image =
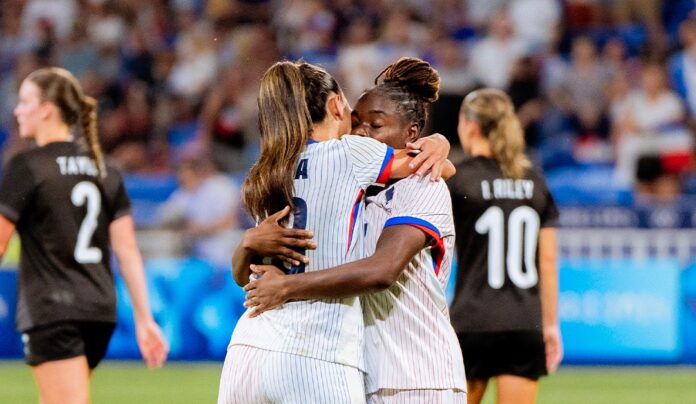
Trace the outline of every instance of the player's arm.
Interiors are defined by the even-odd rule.
[[[110,225],[109,230],[112,247],[119,264],[120,271],[125,281],[133,305],[137,340],[141,353],[148,367],[160,367],[166,359],[168,352],[168,347],[159,327],[153,319],[148,300],[146,283],[142,258],[136,242],[133,220],[131,215],[124,215],[114,220]]]
[[[297,266],[302,262],[307,263],[309,259],[291,248],[315,249],[317,244],[312,240],[314,232],[307,230],[286,228],[280,225],[280,221],[290,213],[290,207],[285,207],[284,209],[269,216],[255,227],[245,231],[242,241],[235,250],[232,257],[232,266],[233,278],[238,285],[243,286],[249,282],[250,266],[255,260],[264,257],[273,257]]]
[[[255,264],[254,268],[262,274],[261,278],[248,284],[244,290],[248,292],[246,306],[255,308],[254,316],[276,307],[289,300],[300,299],[340,298],[360,295],[387,289],[395,283],[411,259],[430,241],[429,236],[417,228],[409,225],[398,225],[385,228],[379,238],[375,252],[372,256],[328,269],[286,276],[275,267]]]
[[[3,257],[8,245],[11,238],[15,230],[15,224],[4,216],[0,214],[0,260]]]
[[[394,157],[389,178],[405,178],[412,174],[422,177],[430,173],[431,180],[435,181],[442,177],[446,179],[454,175],[456,171],[454,165],[447,159],[450,149],[450,143],[442,134],[435,134],[421,138],[414,142],[407,144],[407,149],[395,150]]]
[[[558,272],[556,254],[556,229],[552,227],[546,227],[541,229],[539,237],[539,259],[540,281],[540,296],[541,302],[543,331],[546,348],[546,354],[547,370],[551,372],[555,371],[563,357],[562,341],[561,341],[557,307],[558,301]]]

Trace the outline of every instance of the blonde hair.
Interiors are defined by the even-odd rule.
[[[516,179],[522,178],[531,166],[531,162],[525,153],[525,143],[523,129],[515,113],[513,104],[509,96],[499,89],[485,88],[468,94],[462,104],[460,114],[477,124],[481,133],[488,140],[494,159],[498,161],[505,177]]]
[[[28,75],[27,79],[38,86],[41,91],[42,99],[53,103],[57,106],[61,114],[61,120],[71,126],[79,123],[85,141],[96,164],[99,175],[103,178],[106,174],[105,159],[98,139],[97,122],[97,101],[93,98],[84,94],[83,90],[76,78],[67,70],[55,67],[50,67],[37,70]]]

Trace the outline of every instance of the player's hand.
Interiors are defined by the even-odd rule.
[[[430,172],[431,181],[437,181],[441,178],[445,162],[449,154],[450,148],[450,142],[442,135],[437,133],[432,135],[419,139],[414,142],[407,143],[407,148],[413,150],[419,150],[420,152],[413,160],[410,164],[411,168],[416,170],[418,176],[423,177]]]
[[[244,288],[247,293],[244,306],[252,309],[249,317],[255,317],[266,311],[276,308],[280,306],[287,301],[285,286],[283,282],[286,276],[284,272],[272,265],[251,265],[252,272],[258,275],[255,280],[248,283]]]
[[[557,369],[563,357],[563,348],[559,325],[554,325],[552,326],[545,326],[543,332],[545,346],[546,360],[546,366],[549,374],[554,373]]]
[[[167,358],[169,347],[157,323],[153,319],[136,322],[136,333],[137,343],[142,356],[148,368],[157,368],[161,367]]]
[[[292,249],[292,248],[315,249],[317,243],[312,240],[313,236],[313,232],[309,230],[295,229],[289,229],[280,225],[279,222],[290,213],[290,207],[286,206],[284,209],[269,216],[256,227],[245,231],[242,243],[243,247],[248,249],[261,256],[270,257],[274,257],[295,266],[309,262],[309,258]]]

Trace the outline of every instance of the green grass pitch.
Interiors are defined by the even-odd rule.
[[[543,404],[563,403],[626,404],[696,403],[696,367],[562,367],[556,375],[542,379],[538,403]],[[175,403],[215,403],[219,375],[223,363],[205,363],[173,362],[158,370],[147,370],[140,363],[130,362],[106,361],[96,371],[92,386],[92,396],[94,404]],[[0,403],[38,403],[36,390],[28,367],[17,361],[0,362]],[[493,404],[494,386],[490,386],[484,404]]]

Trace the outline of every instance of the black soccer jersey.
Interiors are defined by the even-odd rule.
[[[541,314],[538,281],[538,239],[540,227],[556,227],[558,218],[558,210],[543,178],[532,169],[524,179],[514,180],[505,178],[497,161],[491,158],[476,157],[467,160],[458,166],[456,175],[447,181],[451,191],[457,239],[458,261],[455,294],[450,311],[452,323],[457,332],[486,332],[520,330],[541,330]]]
[[[94,161],[75,142],[54,142],[15,156],[6,166],[0,188],[0,213],[15,224],[21,240],[21,253],[18,285],[17,326],[20,332],[37,326],[64,320],[115,321],[115,289],[110,266],[109,225],[114,219],[130,213],[130,203],[121,178],[116,170],[108,168],[106,178],[99,179]]]

